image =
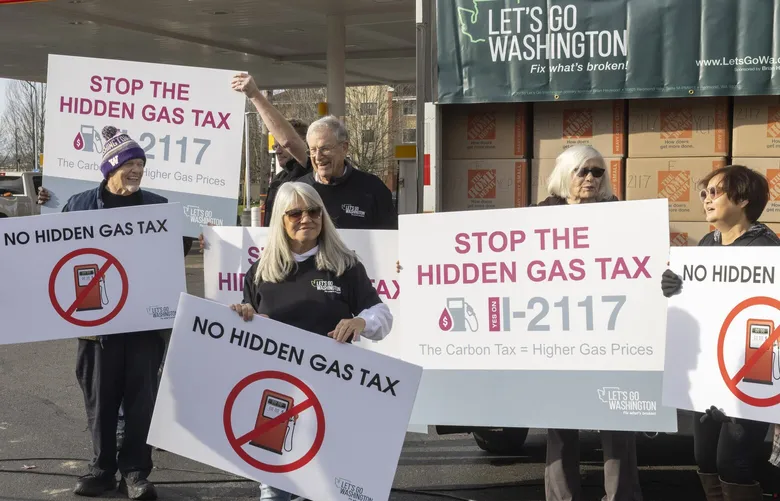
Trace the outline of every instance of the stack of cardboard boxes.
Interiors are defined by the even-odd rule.
[[[527,159],[528,143],[527,125],[529,121],[528,106],[523,103],[513,104],[478,104],[448,107],[443,116],[443,139],[442,148],[444,176],[442,182],[443,186],[442,203],[444,211],[453,211],[523,207],[528,206],[528,163]]]
[[[445,106],[442,115],[442,134],[443,210],[451,211],[524,207],[548,197],[547,184],[557,156],[566,148],[576,145],[591,145],[604,155],[614,193],[623,201],[666,197],[669,201],[670,239],[672,245],[697,245],[700,239],[714,228],[706,222],[699,194],[699,181],[710,172],[729,163],[745,165],[764,174],[770,183],[770,201],[760,220],[780,234],[780,97],[697,97],[674,99],[475,104]]]
[[[758,97],[734,97],[732,164],[744,165],[763,174],[767,179],[769,186],[769,201],[759,221],[767,224],[776,233],[780,233],[780,96],[760,96]]]
[[[629,102],[629,135],[628,146],[629,156],[626,167],[626,200],[636,200],[653,198],[667,198],[669,202],[670,238],[672,245],[696,245],[701,238],[710,231],[709,226],[704,220],[704,213],[700,198],[698,185],[701,179],[714,170],[726,165],[729,153],[728,98],[690,98],[675,99],[633,100]]]
[[[531,175],[531,203],[537,203],[549,196],[548,185],[549,177],[555,167],[555,158],[566,149],[573,146],[582,145],[592,146],[604,156],[608,170],[613,192],[622,200],[623,196],[624,159],[626,148],[625,101],[587,101],[585,102],[557,102],[535,103],[533,109],[533,155]]]

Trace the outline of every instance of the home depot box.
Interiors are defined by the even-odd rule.
[[[724,97],[706,98],[631,100],[629,104],[628,125],[629,132],[628,143],[628,156],[633,157],[700,157],[729,156],[728,100]]]
[[[734,157],[731,164],[743,165],[752,169],[760,173],[766,177],[769,185],[769,200],[765,209],[760,218],[760,222],[771,222],[775,223],[780,222],[780,158],[746,158]]]
[[[735,97],[733,115],[733,138],[732,155],[736,157],[759,157],[780,156],[780,96],[751,96],[749,97]]]
[[[444,211],[453,211],[526,207],[528,203],[528,165],[525,159],[507,160],[478,159],[480,160],[454,160],[444,161],[442,171],[443,195],[442,202]]]
[[[726,158],[628,158],[626,165],[626,200],[633,200],[660,198],[667,198],[669,202],[669,221],[688,221],[697,222],[704,221],[704,211],[699,195],[700,189],[698,185],[701,179],[710,172],[726,165]]]
[[[707,222],[670,222],[670,246],[697,246],[701,239],[716,228]]]
[[[442,108],[442,134],[443,138],[442,149],[444,159],[510,159],[519,158],[523,159],[527,156],[528,144],[527,124],[529,107],[524,103],[510,104],[506,103],[487,104],[447,105]]]
[[[594,147],[605,157],[623,157],[626,153],[626,135],[625,100],[613,101],[555,102],[535,103],[533,110],[533,157],[541,159],[556,158],[564,149],[578,145],[586,145]]]
[[[547,187],[550,176],[555,166],[555,159],[533,159],[531,163],[531,203],[537,203],[549,196]],[[619,199],[624,200],[624,195],[623,185],[624,183],[624,164],[625,160],[621,158],[604,158],[608,169],[608,173],[613,192]]]

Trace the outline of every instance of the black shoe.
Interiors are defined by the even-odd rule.
[[[89,497],[97,497],[108,491],[114,490],[116,487],[116,479],[112,476],[99,477],[89,474],[79,478],[75,487],[73,493],[77,495]]]
[[[151,501],[157,499],[157,493],[153,484],[145,479],[127,479],[123,477],[119,484],[118,491],[123,494],[127,495],[129,499],[140,500],[146,500]]]

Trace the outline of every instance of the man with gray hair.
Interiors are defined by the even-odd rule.
[[[349,135],[343,122],[333,116],[326,116],[316,121],[309,126],[305,142],[300,138],[291,125],[268,101],[261,93],[250,75],[244,73],[234,76],[232,83],[232,89],[245,93],[255,106],[269,130],[280,144],[302,165],[312,169],[310,173],[297,180],[312,185],[320,195],[335,225],[344,229],[398,229],[398,217],[390,190],[378,176],[356,169],[347,158],[349,146]]]

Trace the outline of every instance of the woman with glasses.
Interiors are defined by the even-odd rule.
[[[694,451],[700,479],[708,501],[732,500],[737,501],[757,501],[763,498],[761,487],[755,479],[755,461],[767,435],[770,424],[744,419],[729,418],[713,406],[705,413],[694,413]],[[764,176],[744,166],[730,165],[712,172],[701,181],[702,189],[700,193],[706,221],[716,229],[703,237],[698,246],[780,246],[780,238],[764,224],[757,222],[769,200],[768,182]],[[667,298],[682,291],[682,279],[671,270],[666,270],[662,278],[662,291]]]
[[[344,244],[324,207],[322,200],[313,186],[298,182],[288,182],[280,186],[272,212],[267,243],[260,259],[253,264],[245,275],[243,302],[230,307],[246,320],[251,320],[257,314],[313,333],[332,338],[338,342],[352,342],[360,336],[374,340],[382,340],[391,329],[393,318],[389,308],[380,299],[357,255]],[[260,499],[266,501],[289,501],[292,494],[262,484]]]
[[[596,149],[588,146],[574,146],[565,150],[557,157],[555,167],[549,178],[548,187],[549,196],[540,202],[537,206],[569,205],[602,202],[619,201],[612,191],[609,177],[603,157]],[[545,493],[547,501],[581,501],[579,429],[548,429],[545,475]],[[636,441],[634,432],[602,430],[600,434],[603,448],[606,501],[641,501],[642,497],[639,484],[636,454]]]

